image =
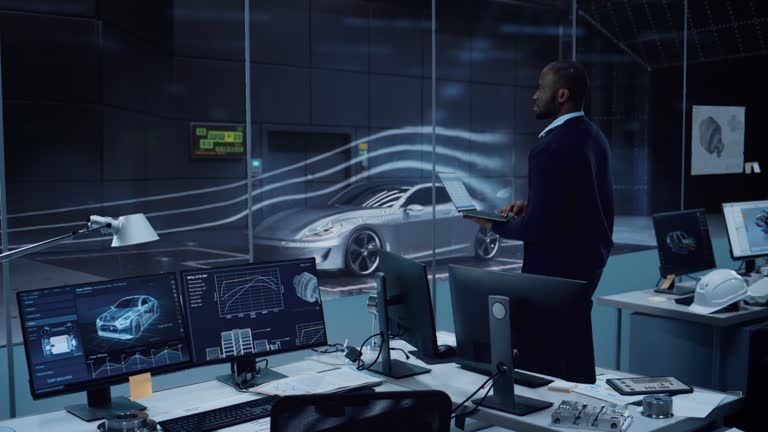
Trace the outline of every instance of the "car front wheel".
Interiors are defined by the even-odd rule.
[[[354,232],[351,236],[348,242],[346,252],[346,264],[349,271],[356,275],[367,275],[371,274],[377,269],[379,261],[378,251],[381,247],[381,241],[378,235],[371,229],[365,228]]]
[[[475,256],[481,259],[491,259],[497,254],[500,247],[501,240],[499,236],[490,230],[481,227],[476,234],[475,243]]]

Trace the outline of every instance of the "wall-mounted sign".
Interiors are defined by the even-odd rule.
[[[197,158],[210,158],[214,159],[223,158],[240,158],[245,156],[246,146],[245,125],[241,124],[215,123],[200,123],[190,122],[192,149],[192,157]]]

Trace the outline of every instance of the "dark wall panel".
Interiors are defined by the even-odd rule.
[[[514,119],[514,115],[518,93],[514,87],[484,84],[472,84],[471,89],[471,109],[472,129],[480,131],[487,130],[500,130],[507,129],[514,130],[515,124]]]
[[[766,116],[762,91],[755,91],[755,83],[761,82],[768,73],[764,55],[725,61],[688,65],[688,97],[686,126],[687,138],[685,156],[685,208],[704,208],[714,212],[721,212],[721,203],[726,202],[758,200],[768,198],[765,164],[768,159],[768,148],[764,144],[768,139],[768,130],[763,125],[763,120]],[[651,151],[653,211],[679,210],[680,204],[681,137],[682,133],[680,128],[681,104],[679,96],[682,72],[678,67],[653,73],[653,92],[651,100],[651,135],[649,139]],[[690,176],[691,116],[693,105],[745,106],[745,146],[744,161],[759,161],[763,169],[761,174],[732,174]],[[713,76],[717,81],[723,85],[713,85]]]
[[[425,52],[423,44],[419,43],[423,39],[425,34],[431,33],[431,20],[429,14],[422,8],[402,9],[383,4],[375,4],[372,8],[372,15],[370,27],[371,72],[420,77],[431,74],[431,66],[425,70],[423,60]]]
[[[186,0],[174,2],[173,17],[173,37],[174,55],[181,57],[191,57],[207,59],[223,59],[244,61],[244,13],[242,0],[218,0],[214,2],[206,0]]]
[[[95,22],[87,20],[55,17],[39,15],[0,12],[0,28],[2,32],[3,76],[3,97],[7,100],[42,101],[51,101],[75,103],[96,103],[98,99],[98,29]]]
[[[198,121],[221,122],[244,122],[245,116],[245,90],[244,67],[243,63],[224,61],[215,61],[200,59],[177,59],[174,66],[175,74],[175,83],[178,93],[176,108],[177,117]]]
[[[310,0],[260,0],[251,2],[251,59],[255,62],[305,66],[309,65],[310,59],[309,13],[310,5]]]
[[[369,94],[368,90],[369,82],[369,76],[365,74],[345,72],[313,70],[312,75],[312,116],[313,124],[324,125],[364,126],[368,124]]]
[[[110,25],[103,25],[102,75],[101,86],[103,103],[108,106],[168,117],[174,115],[173,100],[175,89],[173,79],[173,65],[172,58],[168,52],[147,48],[150,44],[122,31]]]
[[[370,24],[368,3],[361,1],[352,1],[316,0],[312,2],[311,29],[311,41],[312,65],[317,67],[367,72],[369,68],[369,28]]]
[[[411,78],[371,75],[371,125],[375,127],[391,127],[414,126],[421,124],[422,102],[422,79]]]
[[[93,106],[53,104],[39,104],[17,103],[4,101],[5,142],[7,178],[14,181],[35,179],[44,180],[97,180],[101,178],[102,127],[101,120],[101,109]]]
[[[33,1],[27,0],[0,0],[0,10],[27,12],[55,15],[86,17],[95,17],[96,0],[37,0]]]
[[[252,75],[251,85],[253,118],[255,122],[269,123],[310,124],[310,81],[311,73],[309,69],[283,66],[277,66],[253,64],[251,67]]]

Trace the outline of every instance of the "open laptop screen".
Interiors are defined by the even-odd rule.
[[[475,210],[477,207],[469,194],[465,186],[457,174],[453,173],[441,172],[438,175],[456,208],[459,212],[466,210]]]

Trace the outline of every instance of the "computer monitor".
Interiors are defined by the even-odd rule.
[[[390,333],[405,341],[416,349],[418,357],[427,360],[438,358],[438,352],[434,316],[427,273],[425,265],[393,253],[379,250],[380,270],[384,273],[387,293],[390,300],[387,310],[388,314],[387,319]]]
[[[176,273],[161,274],[18,292],[19,315],[24,342],[32,397],[37,399],[87,390],[88,403],[66,407],[68,411],[89,422],[113,413],[145,408],[125,398],[111,398],[110,386],[127,381],[129,376],[150,372],[154,374],[176,370],[189,365],[190,357],[185,321],[179,298]]]
[[[726,203],[722,204],[732,258],[745,260],[746,273],[752,273],[755,269],[755,259],[768,256],[768,201],[752,201],[750,202]]]
[[[509,297],[511,346],[515,353],[515,368],[559,378],[571,382],[594,383],[596,379],[591,320],[591,291],[585,282],[527,274],[501,272],[461,266],[451,265],[448,270],[458,358],[472,362],[491,363],[491,339],[488,315],[488,297],[492,295]]]
[[[716,267],[705,211],[701,209],[690,210],[657,214],[653,215],[653,224],[657,242],[661,276],[682,275],[708,270]]]
[[[254,368],[255,358],[327,345],[326,330],[316,267],[314,258],[308,258],[197,270],[182,271],[181,276],[184,305],[188,319],[193,363],[198,365],[228,362],[232,364],[232,374],[218,379],[239,386],[251,387],[282,376],[270,370]]]

